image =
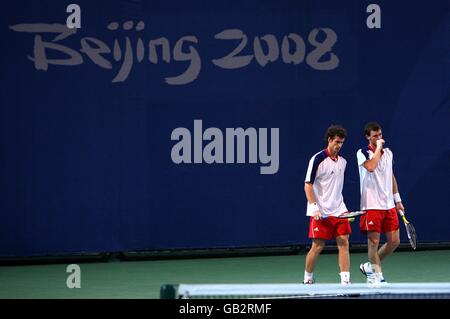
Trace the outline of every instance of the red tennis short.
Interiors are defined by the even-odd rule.
[[[360,229],[361,233],[374,232],[383,233],[390,232],[398,230],[400,226],[396,208],[394,208],[387,210],[367,210],[367,213],[360,217]]]
[[[309,234],[309,238],[315,239],[319,239],[330,240],[342,235],[348,235],[352,233],[350,223],[348,219],[341,219],[331,216],[324,219],[316,220],[312,217],[310,217]]]

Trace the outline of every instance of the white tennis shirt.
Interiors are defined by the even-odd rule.
[[[376,210],[387,210],[395,207],[393,195],[393,152],[388,148],[384,148],[380,159],[377,166],[373,172],[369,172],[363,165],[366,160],[370,160],[374,155],[374,148],[367,146],[357,151],[357,158],[359,170],[361,201],[361,210],[375,209]]]
[[[313,189],[317,204],[321,213],[328,216],[337,216],[347,211],[347,208],[344,202],[342,192],[344,181],[344,175],[347,162],[343,157],[339,156],[335,159],[332,159],[329,154],[327,148],[317,153],[310,159],[306,175],[305,182],[312,183],[313,185]]]

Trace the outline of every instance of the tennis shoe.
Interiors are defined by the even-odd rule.
[[[382,274],[379,274],[380,287],[381,286],[387,286],[388,284],[386,280],[385,279]]]
[[[375,273],[368,273],[367,276],[367,280],[366,280],[368,288],[381,288],[381,286],[380,277]]]
[[[373,273],[373,271],[372,266],[370,262],[367,262],[359,265],[361,266],[359,267],[362,274],[367,278],[368,276],[368,274]]]

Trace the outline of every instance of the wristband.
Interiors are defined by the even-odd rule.
[[[400,196],[399,193],[396,193],[392,196],[394,196],[394,202],[397,203],[402,201]]]
[[[307,210],[307,214],[308,216],[312,216],[316,211],[319,211],[319,207],[318,207],[317,203],[309,203],[308,201]]]

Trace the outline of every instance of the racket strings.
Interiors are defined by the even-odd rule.
[[[416,249],[416,233],[415,229],[411,223],[407,223],[406,225],[406,229],[408,237],[408,238],[413,249]]]

